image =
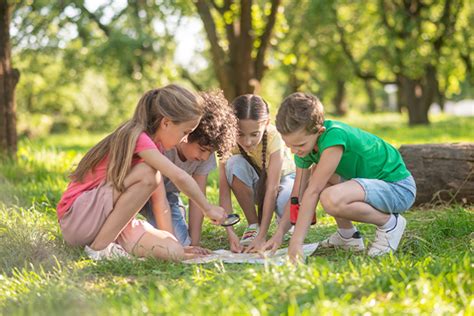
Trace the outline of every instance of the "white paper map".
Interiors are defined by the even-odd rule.
[[[283,248],[276,251],[274,255],[266,257],[262,257],[262,255],[255,253],[234,253],[228,250],[220,249],[215,251],[211,254],[203,257],[187,260],[182,262],[189,264],[197,264],[208,263],[217,261],[221,261],[225,263],[238,263],[261,264],[271,264],[280,265],[284,264],[287,260],[287,256],[288,248]],[[314,253],[320,243],[304,244],[303,246],[303,250],[305,257],[307,257]],[[268,251],[264,254],[268,254],[271,252]]]

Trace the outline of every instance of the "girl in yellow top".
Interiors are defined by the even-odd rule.
[[[228,227],[229,240],[232,251],[240,251],[247,245],[246,251],[251,251],[260,248],[264,244],[274,210],[279,218],[283,215],[285,207],[289,200],[295,176],[295,167],[288,148],[284,144],[280,135],[274,125],[270,124],[270,120],[268,104],[260,96],[248,94],[237,97],[232,103],[238,121],[239,135],[237,140],[238,146],[234,151],[232,156],[225,162],[220,164],[220,205],[230,213],[232,209],[230,192],[233,192],[245,215],[249,225],[245,231],[239,243],[238,239],[232,229]],[[255,204],[259,210],[257,215]]]

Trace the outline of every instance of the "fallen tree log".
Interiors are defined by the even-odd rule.
[[[466,204],[474,204],[474,143],[455,143],[451,144],[433,144],[405,145],[401,146],[399,150],[408,168],[414,177],[417,185],[417,196],[415,204],[444,202],[451,203],[455,201]]]

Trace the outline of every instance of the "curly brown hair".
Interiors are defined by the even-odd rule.
[[[227,100],[224,96],[222,90],[212,90],[214,91],[200,92],[199,94],[204,101],[204,113],[198,126],[188,137],[188,142],[195,142],[204,147],[208,147],[216,151],[218,156],[220,159],[227,158],[230,154],[231,150],[236,146],[236,142],[238,131],[238,123],[234,113]]]

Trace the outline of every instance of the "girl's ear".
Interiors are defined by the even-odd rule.
[[[325,132],[326,128],[326,126],[325,128],[324,126],[319,129],[319,134],[321,134]]]
[[[167,117],[163,117],[160,123],[160,128],[165,128],[169,126],[172,121]]]

